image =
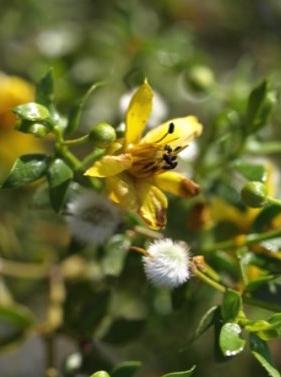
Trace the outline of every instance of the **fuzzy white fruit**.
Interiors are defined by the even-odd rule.
[[[190,260],[189,247],[183,242],[178,241],[176,242],[170,239],[161,239],[150,244],[147,250],[147,255],[143,257],[143,260],[145,273],[149,281],[154,285],[158,287],[169,288],[174,288],[183,284],[190,278]]]

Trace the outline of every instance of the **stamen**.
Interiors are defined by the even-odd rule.
[[[175,129],[175,124],[172,122],[171,122],[168,127],[168,129],[167,133],[164,134],[161,138],[154,142],[157,143],[158,143],[164,140],[168,135],[173,133]]]
[[[175,129],[175,125],[172,121],[169,125],[168,133],[171,134],[174,132]]]

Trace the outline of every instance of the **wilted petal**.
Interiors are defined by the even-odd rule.
[[[166,172],[153,176],[153,180],[156,186],[158,186],[161,190],[180,196],[185,197],[189,197],[194,196],[198,194],[200,190],[198,185],[190,179],[177,172],[170,171]]]
[[[145,181],[144,182],[138,181],[137,186],[137,191],[140,205],[139,212],[140,215],[150,228],[157,230],[163,228],[166,224],[166,217],[167,199],[164,193],[158,188]]]

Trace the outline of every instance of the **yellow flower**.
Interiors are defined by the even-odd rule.
[[[27,102],[31,102],[34,98],[34,89],[29,83],[22,79],[18,77],[14,76],[9,76],[4,74],[0,74],[0,127],[2,130],[7,129],[11,129],[15,124],[16,118],[11,109],[16,106]]]
[[[1,169],[6,168],[12,164],[16,158],[25,153],[39,152],[44,150],[42,143],[32,135],[24,134],[14,130],[16,119],[15,115],[12,113],[11,109],[17,105],[32,101],[34,100],[34,87],[21,78],[14,76],[10,76],[0,73],[0,165]]]
[[[126,114],[126,129],[124,139],[117,143],[117,147],[112,149],[112,155],[106,155],[85,172],[87,176],[106,178],[106,189],[110,199],[125,209],[137,212],[151,229],[159,229],[164,227],[166,223],[166,217],[167,199],[163,191],[185,197],[189,197],[198,194],[199,186],[191,180],[176,172],[172,171],[177,165],[177,154],[186,147],[193,139],[201,134],[202,126],[194,116],[189,116],[168,121],[149,131],[145,136],[141,137],[150,115],[152,107],[153,92],[146,80],[138,89],[133,96]]]

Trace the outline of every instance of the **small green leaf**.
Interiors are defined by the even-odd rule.
[[[70,113],[68,119],[68,123],[65,129],[65,132],[69,134],[75,131],[79,126],[82,110],[86,102],[90,96],[96,89],[104,84],[103,82],[100,82],[93,84],[82,98],[81,100],[80,100],[75,104],[74,105],[70,111]]]
[[[37,103],[35,103],[31,102],[26,104],[20,105],[14,108],[13,107],[13,112],[19,116],[22,119],[34,122],[38,122],[45,121],[49,119],[50,119],[50,113],[48,109],[44,106]]]
[[[64,203],[65,196],[69,185],[73,177],[73,172],[69,166],[61,159],[57,158],[50,164],[47,175],[49,184],[50,201],[55,211],[59,211],[62,207]]]
[[[111,376],[114,377],[132,377],[135,373],[140,367],[141,366],[141,362],[139,361],[127,361],[117,365],[111,373]]]
[[[242,302],[240,294],[233,290],[229,289],[225,292],[221,309],[222,317],[225,322],[229,321],[233,321],[236,320],[240,310],[241,310]]]
[[[40,154],[33,154],[29,155],[24,155],[17,159],[14,164],[8,176],[5,181],[2,185],[2,188],[16,188],[21,187],[38,179],[42,177],[46,173],[48,166],[48,156]]]
[[[250,334],[250,345],[251,351],[254,356],[266,370],[271,377],[280,377],[280,374],[273,364],[269,349],[267,343],[254,334]]]
[[[246,133],[249,134],[257,131],[261,128],[266,125],[267,120],[272,111],[273,107],[276,102],[276,93],[268,90],[268,85],[266,79],[255,88],[254,88],[250,95],[247,107],[246,114]]]
[[[251,181],[256,181],[265,182],[265,181],[267,177],[267,172],[264,166],[260,164],[256,164],[250,163],[246,161],[241,160],[237,160],[234,164],[235,169],[242,175],[247,179]]]
[[[241,329],[239,325],[235,323],[227,322],[229,323],[224,324],[222,328],[221,329],[219,341],[220,348],[224,356],[229,357],[234,356],[238,354],[243,351],[245,344],[245,340],[240,337]]]
[[[195,371],[196,368],[195,364],[193,367],[188,370],[184,371],[169,373],[162,376],[163,377],[188,377],[192,376],[194,371]]]
[[[101,262],[103,270],[106,275],[117,276],[121,274],[130,245],[130,241],[124,235],[120,234],[116,234],[108,242],[105,247],[104,253],[104,257]]]
[[[195,332],[195,338],[196,338],[203,334],[214,322],[215,312],[220,308],[216,305],[208,309],[202,317],[199,323]]]
[[[36,87],[36,102],[47,107],[50,111],[50,106],[52,109],[54,98],[54,88],[53,75],[53,71],[54,70],[50,69],[49,70],[41,79],[38,83]]]
[[[27,308],[17,305],[14,306],[0,306],[0,346],[6,346],[11,343],[16,342],[22,340],[28,330],[30,329],[34,322],[34,318],[31,312]]]
[[[16,127],[17,130],[24,133],[28,133],[32,134],[37,137],[45,137],[50,131],[50,126],[48,126],[48,125],[36,122],[36,123],[26,120],[22,120]]]

